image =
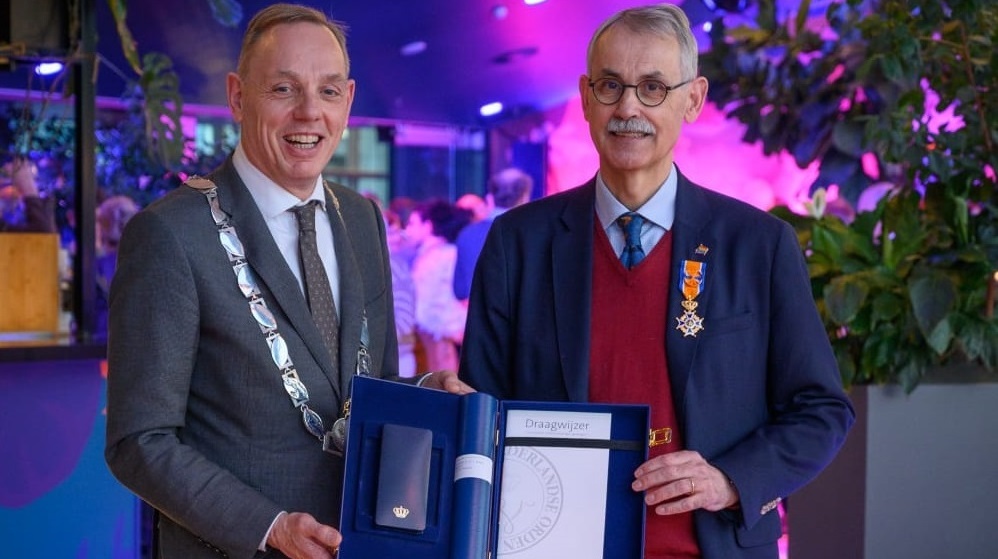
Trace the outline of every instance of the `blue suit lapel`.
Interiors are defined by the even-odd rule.
[[[709,207],[701,191],[680,173],[677,194],[676,217],[672,231],[672,249],[671,278],[669,289],[669,313],[666,343],[670,378],[677,415],[681,422],[685,414],[686,403],[685,396],[693,361],[702,333],[697,336],[684,336],[677,328],[677,318],[683,314],[681,303],[684,298],[679,287],[682,262],[687,259],[706,262],[707,266],[702,293],[696,299],[699,304],[696,313],[702,317],[709,313],[711,282],[710,258],[717,252],[708,225],[711,218]],[[697,254],[697,249],[701,244],[709,249],[706,255]],[[711,328],[708,322],[704,328]]]
[[[246,258],[257,278],[270,293],[267,302],[274,312],[283,311],[291,325],[301,338],[331,384],[335,393],[340,396],[340,381],[334,377],[328,353],[319,331],[314,322],[298,283],[279,250],[254,200],[229,161],[212,177],[219,186],[219,203],[221,208],[228,213],[246,252]],[[292,361],[297,361],[297,356],[291,355]],[[272,309],[275,302],[279,309]]]
[[[589,363],[592,283],[595,181],[590,181],[567,199],[560,218],[561,229],[556,230],[552,240],[552,260],[557,338],[564,380],[570,401],[584,402],[588,400]]]

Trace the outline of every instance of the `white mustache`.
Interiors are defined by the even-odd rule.
[[[651,124],[647,121],[639,119],[631,119],[625,120],[614,118],[608,121],[607,130],[612,133],[637,133],[654,134],[654,129]]]

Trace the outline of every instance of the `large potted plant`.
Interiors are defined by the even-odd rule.
[[[868,187],[889,186],[874,209],[860,212],[851,221],[825,211],[823,192],[819,189],[809,215],[799,216],[782,207],[773,211],[797,226],[802,247],[806,250],[815,296],[837,355],[845,384],[897,383],[910,393],[931,368],[970,361],[992,371],[998,364],[998,323],[993,314],[994,273],[998,268],[998,216],[995,169],[998,164],[998,44],[998,9],[985,0],[963,0],[958,2],[882,0],[870,3],[856,0],[831,4],[823,26],[807,18],[810,1],[802,1],[797,17],[778,20],[771,1],[760,1],[758,26],[727,29],[721,20],[713,26],[713,48],[701,58],[705,74],[711,77],[710,99],[746,125],[745,141],[760,141],[766,153],[790,152],[802,168],[816,161],[821,169],[814,188],[834,185],[853,204]]]
[[[998,254],[998,203],[995,172],[998,167],[998,7],[988,0],[850,0],[831,3],[824,15],[811,13],[809,0],[801,1],[797,14],[780,17],[772,0],[759,0],[756,24],[727,28],[722,19],[713,23],[711,50],[701,57],[702,72],[711,78],[710,100],[746,126],[744,141],[761,143],[766,153],[788,152],[802,168],[815,163],[820,168],[807,216],[781,208],[772,210],[795,225],[807,259],[816,301],[860,417],[842,453],[820,479],[795,496],[789,506],[791,554],[807,557],[974,557],[998,548],[998,535],[965,522],[967,509],[986,519],[998,513],[998,485],[975,482],[998,457],[998,444],[980,428],[998,421],[990,409],[998,398],[998,383],[936,386],[932,381],[944,370],[949,381],[974,382],[993,376],[998,363],[998,321],[993,312]],[[828,212],[824,188],[834,186],[857,212]],[[866,193],[883,192],[877,203],[866,206]]]

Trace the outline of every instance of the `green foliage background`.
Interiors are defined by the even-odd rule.
[[[756,25],[728,29],[718,20],[712,30],[712,49],[701,57],[702,72],[712,80],[709,97],[729,115],[746,125],[745,142],[761,142],[766,153],[789,152],[802,168],[816,161],[821,165],[811,215],[799,216],[782,207],[773,211],[795,225],[808,262],[815,297],[836,353],[845,384],[898,382],[910,392],[934,366],[971,362],[993,371],[998,365],[998,323],[992,309],[998,262],[998,204],[995,175],[998,163],[998,7],[991,0],[850,0],[830,4],[820,31],[808,27],[809,0],[802,1],[795,17],[778,18],[773,0],[760,0]],[[824,213],[824,186],[836,185],[852,203],[874,181],[888,182],[892,188],[873,211],[861,212],[850,222]],[[866,155],[875,157],[880,176],[867,176],[861,160]],[[953,113],[944,126],[933,125],[931,113]]]

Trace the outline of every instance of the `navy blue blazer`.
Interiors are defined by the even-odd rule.
[[[741,512],[695,511],[696,532],[704,558],[776,558],[781,526],[773,506],[814,478],[833,459],[854,420],[854,411],[842,388],[836,361],[814,303],[806,265],[793,229],[787,223],[744,203],[697,186],[680,174],[672,239],[674,285],[668,286],[670,323],[682,314],[678,267],[684,258],[707,262],[702,294],[697,298],[705,330],[691,338],[670,327],[666,346],[671,384],[679,428],[687,448],[698,452],[735,482],[741,498]],[[512,209],[494,220],[475,272],[460,369],[460,377],[477,389],[506,399],[587,401],[588,391],[594,226],[595,179],[577,188]],[[706,256],[694,253],[700,244],[708,248]]]

